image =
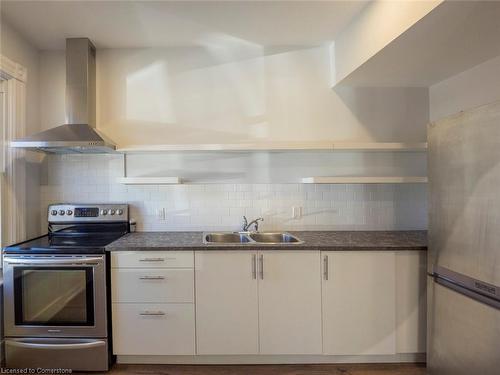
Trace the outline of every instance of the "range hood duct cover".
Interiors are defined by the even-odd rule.
[[[10,146],[20,148],[49,153],[107,153],[115,151],[116,146],[96,130],[96,50],[89,38],[68,38],[66,44],[66,124],[20,139],[11,142]]]

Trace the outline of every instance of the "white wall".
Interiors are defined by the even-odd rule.
[[[138,221],[138,230],[145,231],[174,230],[239,230],[243,214],[252,219],[263,215],[265,220],[261,227],[265,230],[282,229],[293,230],[384,230],[427,229],[426,186],[421,184],[383,185],[317,185],[295,184],[205,184],[158,186],[127,186],[116,183],[116,178],[122,175],[123,161],[121,155],[53,155],[48,158],[47,182],[42,188],[42,209],[46,210],[48,203],[65,202],[126,202],[131,205],[131,216]],[[303,207],[303,216],[300,220],[291,219],[293,206]],[[156,211],[161,208],[166,208],[167,216],[165,221],[157,219]],[[42,226],[46,229],[46,214]]]
[[[31,134],[40,131],[39,110],[39,89],[40,85],[39,62],[39,51],[18,33],[2,18],[0,25],[1,25],[0,38],[0,53],[13,61],[21,64],[28,69],[28,78],[26,86],[27,103],[26,108],[26,134]],[[33,237],[39,235],[40,225],[40,160],[39,155],[32,153],[26,153],[26,185],[26,201],[29,218],[26,222],[26,231],[27,237]]]
[[[38,50],[25,39],[3,19],[1,19],[0,47],[1,53],[13,61],[21,64],[28,69],[28,79],[26,87],[27,93],[27,107],[26,122],[27,132],[39,131],[39,108],[38,104],[39,82],[39,57]]]
[[[432,121],[437,120],[460,111],[469,109],[498,100],[500,100],[500,56],[499,56],[476,66],[430,87],[430,118]]]
[[[329,52],[327,47],[299,50],[266,56],[255,46],[224,44],[215,42],[204,48],[174,49],[128,49],[98,50],[97,57],[98,97],[97,120],[99,128],[122,147],[137,144],[180,143],[227,143],[264,140],[323,140],[328,139],[366,141],[422,141],[426,139],[425,126],[428,120],[428,90],[419,88],[397,89],[341,89],[333,92],[329,86]],[[44,52],[41,56],[43,87],[52,94],[41,97],[42,121],[44,129],[64,122],[64,55],[59,52]]]
[[[402,141],[411,142],[425,141],[428,118],[428,90],[420,88],[343,88],[332,91],[329,85],[329,55],[327,46],[264,56],[257,46],[213,40],[205,48],[175,49],[131,49],[97,50],[97,127],[121,147],[140,144],[183,143],[226,143],[266,140],[277,141],[296,140]],[[132,203],[132,210],[141,230],[237,229],[243,214],[253,217],[264,215],[266,229],[422,229],[426,227],[426,208],[425,186],[410,185],[402,186],[383,185],[377,186],[336,185],[308,186],[297,184],[245,184],[244,180],[210,179],[210,173],[204,171],[203,184],[168,187],[126,187],[115,183],[115,178],[123,173],[121,156],[55,156],[46,159],[41,209],[43,218],[48,203],[60,201],[123,201]],[[64,52],[43,52],[41,56],[42,86],[52,94],[41,96],[42,127],[47,128],[64,122]],[[151,155],[139,158],[131,165],[138,174],[158,169],[161,160],[175,169],[168,160]],[[224,174],[223,165],[233,165],[234,154],[210,156],[211,175]],[[292,205],[303,206],[306,214],[302,220],[289,220]],[[158,221],[154,215],[155,209],[167,206],[167,221]],[[335,172],[345,174],[345,159]],[[420,173],[425,165],[416,161],[416,173]],[[391,166],[400,164],[390,160],[398,155],[385,158]],[[387,173],[387,166],[379,165],[378,172]],[[273,173],[272,168],[261,167],[263,173]],[[359,164],[361,157],[356,157],[358,172],[364,168]],[[248,168],[245,161],[240,168]]]
[[[46,88],[46,92],[51,94],[45,95],[41,95],[39,99],[40,103],[40,126],[43,131],[65,123],[65,89],[66,79],[65,70],[66,64],[64,51],[40,51],[40,74],[42,87]]]

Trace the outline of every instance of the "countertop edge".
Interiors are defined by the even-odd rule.
[[[391,247],[387,246],[383,247],[359,246],[333,246],[325,247],[315,246],[308,247],[274,246],[232,246],[217,245],[213,246],[185,247],[174,246],[156,247],[116,247],[106,248],[106,252],[141,251],[233,251],[258,250],[262,251],[279,250],[318,251],[427,251],[427,246],[397,246]]]
[[[273,251],[271,250],[296,251],[427,251],[427,246],[421,247],[347,247],[325,248],[292,248],[288,247],[272,248],[268,247],[264,248],[261,247],[257,248],[251,248],[247,249],[239,247],[211,247],[189,248],[182,247],[178,248],[174,247],[145,247],[123,248],[116,248],[106,249],[107,252],[112,253],[131,251],[249,251]]]
[[[206,244],[202,242],[202,232],[195,231],[191,232],[139,232],[131,233],[106,246],[105,250],[109,252],[124,251],[208,251],[212,250],[227,251],[243,251],[247,250],[254,251],[258,250],[309,251],[413,251],[427,251],[427,232],[420,230],[407,230],[404,231],[289,231],[306,242],[297,244],[267,244],[263,243],[227,244]]]

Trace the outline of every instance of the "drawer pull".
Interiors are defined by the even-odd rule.
[[[324,280],[328,281],[329,279],[329,268],[328,255],[325,255],[324,258]]]
[[[252,256],[252,277],[253,279],[257,279],[257,264],[256,258],[257,256],[258,255],[254,254]]]
[[[163,276],[140,276],[139,279],[142,280],[163,280],[166,278]]]
[[[261,254],[259,258],[260,268],[260,276],[261,280],[264,280],[264,256],[262,255]]]
[[[165,258],[142,258],[140,259],[139,260],[139,261],[144,262],[161,262],[165,261]]]
[[[166,315],[165,312],[161,311],[142,311],[144,312],[140,312],[139,315],[144,316],[162,316]]]

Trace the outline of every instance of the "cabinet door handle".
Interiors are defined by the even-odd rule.
[[[253,254],[252,257],[252,277],[253,279],[257,279],[257,263],[256,254]]]
[[[161,311],[143,311],[139,313],[139,315],[144,316],[162,316],[166,315],[165,312]]]
[[[262,255],[261,254],[259,258],[260,268],[260,277],[262,281],[264,278],[264,256]]]
[[[142,258],[140,259],[139,260],[139,261],[144,262],[162,262],[166,259],[162,258]]]
[[[142,280],[163,280],[166,278],[163,276],[140,276],[139,279]]]
[[[324,275],[324,280],[328,280],[329,278],[329,268],[328,255],[324,255],[323,261],[324,263],[323,269]]]

